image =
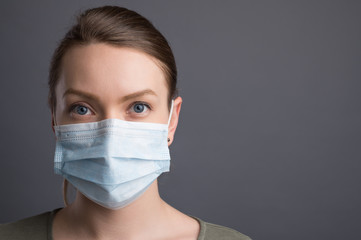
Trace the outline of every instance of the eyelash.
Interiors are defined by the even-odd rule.
[[[136,104],[141,104],[145,106],[150,110],[152,110],[151,106],[147,103],[145,102],[139,101],[135,101],[137,102],[133,102],[133,103],[129,105],[128,109],[132,109]]]
[[[89,111],[94,112],[92,109],[85,104],[84,104],[76,103],[78,104],[71,105],[69,109],[69,110],[70,113],[74,113],[81,116],[83,115],[78,114],[75,112],[74,112],[77,107],[86,107]],[[127,112],[131,111],[129,110],[131,109],[137,104],[141,104],[148,108],[148,110],[152,110],[152,107],[148,103],[140,101],[136,101],[129,105]],[[141,114],[143,113],[139,113],[137,114]]]
[[[82,104],[79,103],[71,105],[69,109],[69,113],[74,113],[78,115],[75,111],[76,108],[79,107],[85,107],[89,110],[88,111],[94,112],[95,111],[91,111],[93,110],[85,104]],[[83,115],[78,114],[81,116]]]

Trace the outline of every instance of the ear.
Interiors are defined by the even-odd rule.
[[[55,134],[54,124],[55,125],[54,113],[52,111],[51,118],[51,125],[53,133]]]
[[[168,136],[169,140],[168,145],[169,146],[172,144],[174,137],[175,132],[178,124],[180,109],[181,109],[182,99],[181,97],[177,97],[174,101],[173,106],[173,110],[171,118],[168,129]]]

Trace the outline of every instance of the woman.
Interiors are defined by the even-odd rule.
[[[127,9],[113,6],[107,6],[87,10],[78,17],[77,24],[70,29],[55,51],[51,64],[49,78],[49,104],[51,109],[53,130],[57,139],[54,165],[55,173],[64,176],[64,192],[65,208],[0,226],[0,239],[122,239],[250,239],[235,230],[204,222],[197,218],[188,216],[171,207],[160,198],[157,185],[157,177],[163,172],[169,171],[170,160],[168,147],[172,144],[178,121],[182,100],[176,93],[176,66],[172,52],[166,40],[154,27],[150,22],[138,14]],[[69,205],[66,196],[68,181],[78,190],[75,200]]]

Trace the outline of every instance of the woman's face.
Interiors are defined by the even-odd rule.
[[[128,48],[116,47],[101,43],[95,43],[90,45],[74,47],[67,51],[62,60],[62,71],[56,87],[56,103],[57,101],[55,116],[57,125],[99,121],[110,118],[115,118],[128,121],[134,121],[158,123],[167,123],[169,115],[168,104],[168,89],[164,74],[154,58],[146,54],[136,50]],[[175,102],[175,110],[172,119],[174,131],[178,121],[178,116],[181,103],[181,98],[177,98]]]

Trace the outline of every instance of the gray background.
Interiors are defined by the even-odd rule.
[[[361,239],[361,162],[361,90],[361,1],[355,1],[101,1],[21,1],[1,0],[0,5],[1,46],[0,65],[1,74],[0,89],[0,149],[0,223],[16,220],[62,206],[61,177],[53,174],[54,137],[51,130],[50,113],[47,107],[47,76],[50,57],[57,43],[74,21],[74,14],[87,8],[107,4],[117,4],[137,11],[152,21],[168,39],[174,51],[178,65],[180,94],[184,100],[179,127],[172,148],[172,171],[160,180],[161,195],[172,205],[182,211],[208,221],[234,228],[256,239]]]

